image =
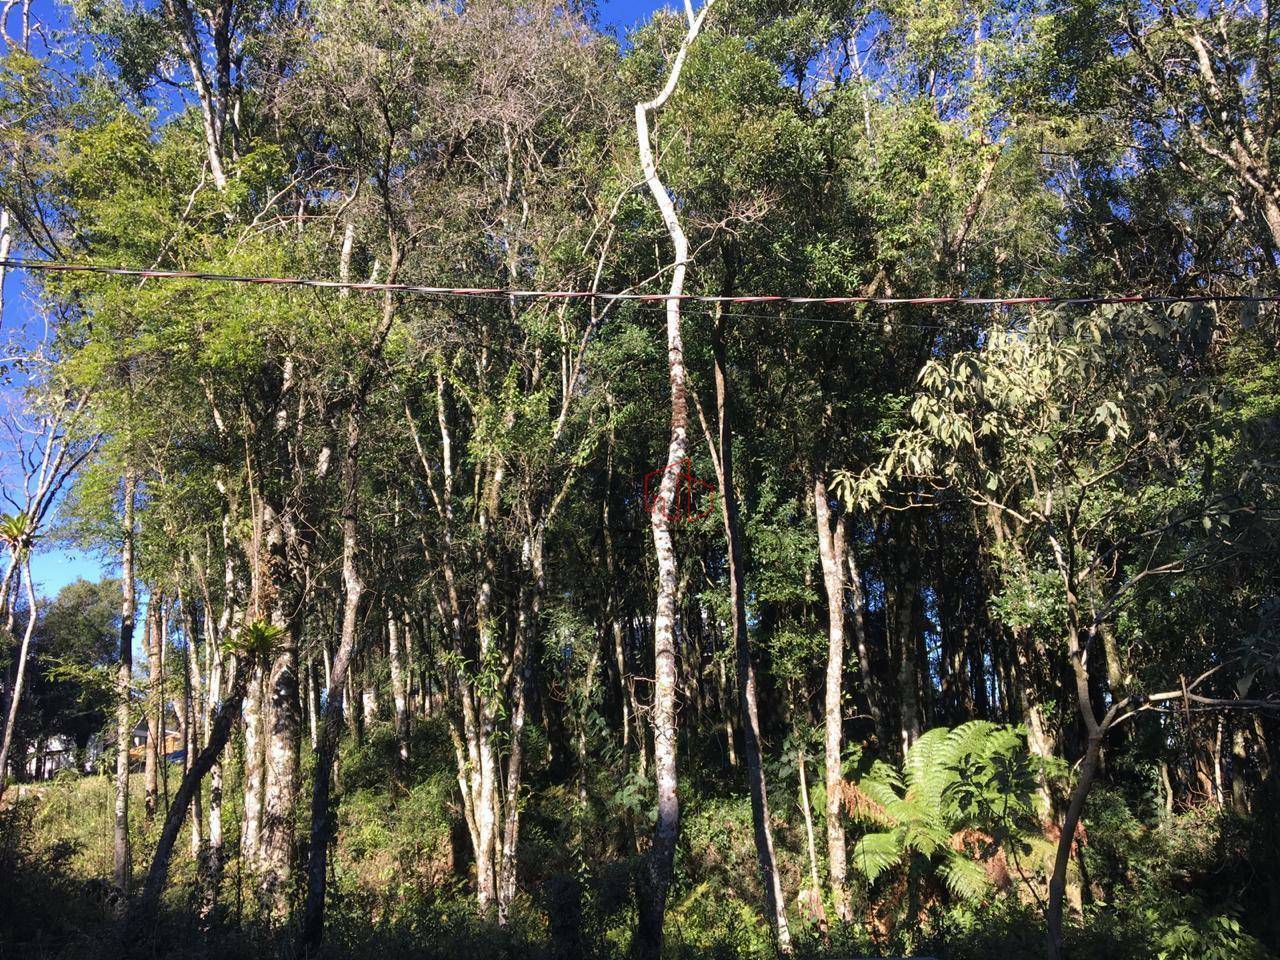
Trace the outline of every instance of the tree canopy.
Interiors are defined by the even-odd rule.
[[[1273,956],[1276,950],[1280,557],[1280,192],[1275,11],[1261,3],[719,0],[659,11],[622,33],[593,4],[497,1],[23,0],[3,6],[0,69],[0,375],[10,447],[0,468],[0,678],[6,727],[0,770],[0,896],[24,907],[0,922],[0,944],[38,956],[95,956],[107,947],[201,955],[758,956]],[[31,565],[54,545],[108,559],[113,577],[41,598]],[[75,910],[40,905],[41,890],[74,896]]]

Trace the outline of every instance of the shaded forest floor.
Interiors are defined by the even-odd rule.
[[[534,737],[534,754],[541,750],[543,788],[532,792],[521,847],[522,893],[513,921],[503,927],[478,915],[470,892],[465,832],[455,800],[456,774],[444,729],[431,722],[417,732],[411,769],[396,777],[392,732],[378,725],[342,756],[340,827],[330,886],[326,955],[336,958],[601,958],[625,955],[634,921],[635,832],[643,817],[640,785],[607,770],[585,783],[562,780],[550,746]],[[118,922],[111,886],[112,790],[108,778],[62,774],[50,783],[12,789],[0,816],[0,958],[95,960],[119,957],[249,958],[294,956],[291,926],[270,923],[257,906],[253,882],[232,852],[217,911],[208,926],[200,927],[194,857],[176,857],[162,913],[148,930]],[[1080,907],[1067,931],[1073,956],[1101,959],[1270,960],[1280,933],[1280,884],[1268,874],[1276,847],[1274,824],[1205,807],[1143,825],[1119,790],[1102,790],[1091,802],[1083,882],[1075,876]],[[1043,957],[1042,881],[1030,875],[981,905],[950,903],[926,877],[908,874],[856,890],[856,924],[831,930],[826,941],[797,896],[807,874],[802,821],[793,799],[780,790],[775,807],[781,865],[801,957],[933,956],[943,960],[1017,960]],[[736,773],[707,743],[700,779],[686,786],[677,880],[667,921],[668,957],[700,959],[773,956],[769,931],[759,915],[749,801]],[[137,815],[133,840],[135,879],[143,877],[160,826]],[[224,819],[228,851],[235,851],[241,825],[235,761],[228,770]],[[176,789],[179,773],[170,770],[169,788]],[[139,790],[133,810],[144,809]]]

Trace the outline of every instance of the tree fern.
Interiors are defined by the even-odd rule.
[[[878,760],[861,779],[845,786],[845,805],[852,819],[871,828],[853,847],[854,867],[871,881],[915,858],[935,870],[955,898],[978,900],[990,893],[993,879],[983,864],[1007,851],[1015,856],[1029,849],[1037,834],[1034,798],[1036,783],[1022,730],[974,720],[952,729],[943,727],[925,732],[907,752],[900,772]]]

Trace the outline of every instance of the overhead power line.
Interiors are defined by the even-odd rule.
[[[743,305],[762,304],[802,305],[958,306],[1090,306],[1132,304],[1170,305],[1188,303],[1280,303],[1280,295],[1202,294],[1175,295],[1165,294],[1050,295],[994,297],[936,295],[908,297],[892,297],[861,295],[813,296],[779,295],[719,295],[647,293],[433,286],[420,284],[347,281],[299,277],[271,277],[195,271],[180,271],[8,257],[0,259],[0,267],[52,273],[84,273],[145,279],[180,280],[341,290],[372,293],[387,292],[447,297],[484,299],[493,298],[625,301],[644,303],[664,303],[672,299],[687,303]]]

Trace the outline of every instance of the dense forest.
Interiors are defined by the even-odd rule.
[[[1280,954],[1280,107],[1280,21],[1266,0],[688,0],[623,31],[585,0],[5,0],[0,68],[0,493],[0,957],[670,958],[902,956],[1264,960]],[[106,575],[43,591],[40,563],[62,554],[94,559]]]

